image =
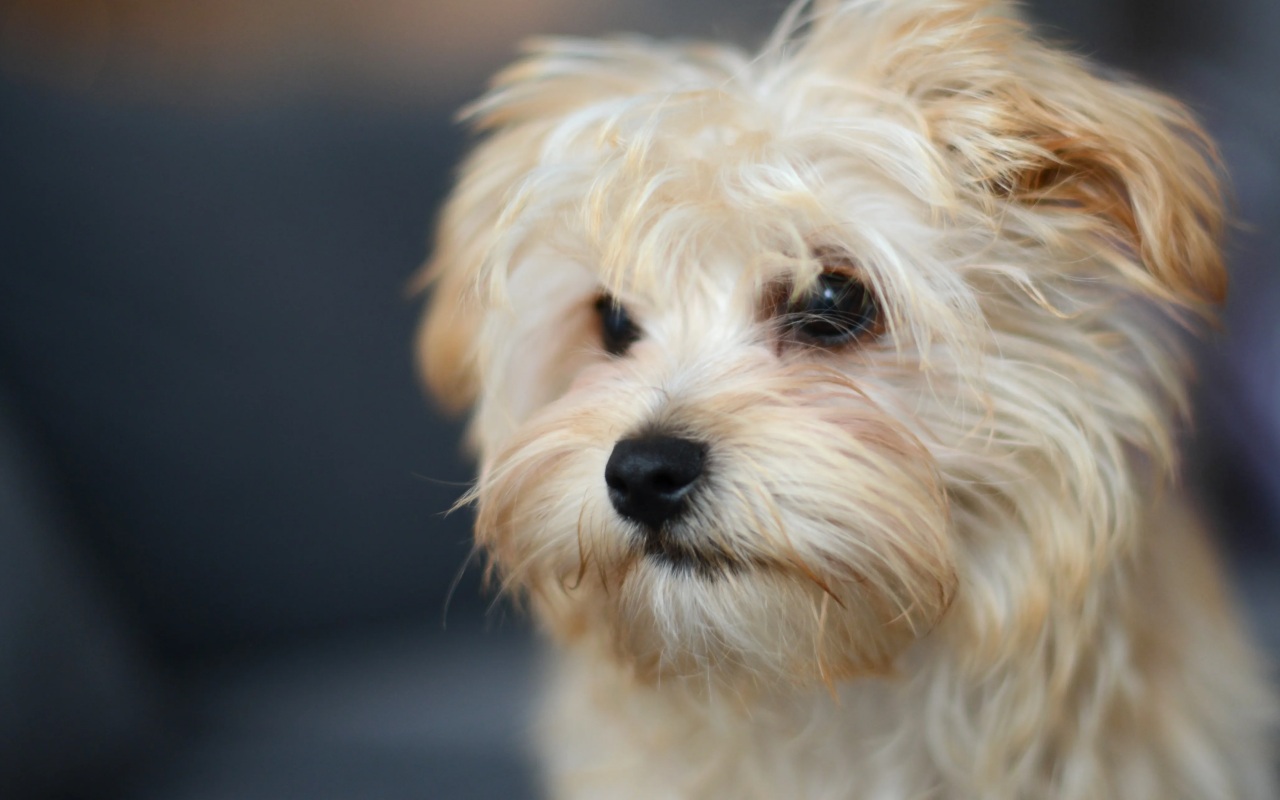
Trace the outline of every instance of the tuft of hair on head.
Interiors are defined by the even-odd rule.
[[[502,301],[507,272],[531,245],[532,233],[556,229],[566,208],[601,209],[598,194],[612,185],[594,162],[576,155],[591,143],[625,152],[609,166],[624,171],[643,161],[653,137],[624,132],[650,119],[677,126],[698,118],[708,97],[773,98],[838,95],[884,101],[871,106],[919,128],[911,135],[931,144],[931,152],[918,154],[941,178],[935,202],[966,209],[965,224],[991,224],[1010,241],[1028,239],[1056,254],[1059,265],[1083,263],[1108,267],[1107,277],[1162,304],[1174,314],[1208,317],[1225,296],[1227,281],[1220,248],[1225,225],[1217,153],[1192,115],[1177,102],[1137,84],[1101,75],[1083,60],[1037,40],[1008,1],[989,0],[804,0],[793,5],[755,60],[733,47],[661,43],[637,39],[534,41],[520,60],[497,76],[490,91],[463,113],[482,138],[468,159],[442,216],[435,253],[419,284],[432,286],[433,298],[419,337],[419,366],[431,391],[450,409],[466,408],[478,393],[482,309]],[[607,287],[623,264],[644,260],[632,249],[639,238],[620,235],[612,216],[600,214],[610,235],[594,260]],[[652,239],[673,247],[698,232],[654,228]]]

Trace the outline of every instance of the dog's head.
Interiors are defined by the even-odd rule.
[[[860,0],[823,7],[796,6],[761,53],[637,40],[544,42],[505,73],[469,115],[487,136],[474,151],[445,210],[428,276],[435,286],[419,349],[428,383],[449,406],[474,406],[471,435],[479,456],[477,537],[503,586],[527,598],[555,636],[595,638],[643,676],[710,675],[806,683],[887,670],[910,644],[927,635],[990,659],[1039,634],[1061,608],[1087,609],[1091,585],[1130,547],[1148,476],[1169,468],[1184,370],[1172,330],[1222,299],[1225,280],[1217,247],[1222,214],[1208,144],[1183,110],[1151,91],[1098,76],[1075,58],[1040,44],[998,4],[979,0]]]

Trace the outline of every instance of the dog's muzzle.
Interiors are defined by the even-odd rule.
[[[612,504],[618,514],[645,527],[649,535],[656,535],[666,523],[679,516],[687,508],[689,495],[704,473],[707,449],[705,444],[687,439],[658,434],[618,440],[605,467],[605,479]]]

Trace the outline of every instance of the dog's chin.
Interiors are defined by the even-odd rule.
[[[689,679],[707,685],[796,686],[826,684],[856,676],[889,672],[895,657],[915,639],[924,620],[895,614],[853,584],[818,588],[812,581],[778,565],[685,546],[674,546],[655,552],[640,548],[610,571],[591,571],[578,583],[557,580],[530,594],[538,618],[563,642],[597,647],[644,683]]]
[[[640,536],[628,525],[613,520],[600,531],[581,524],[536,543],[506,539],[490,548],[493,569],[513,595],[526,599],[542,626],[563,645],[592,647],[645,683],[689,679],[698,684],[744,687],[833,685],[837,681],[892,672],[897,657],[917,639],[934,629],[949,609],[957,585],[950,563],[930,557],[896,562],[892,571],[870,559],[862,563],[838,562],[826,557],[799,557],[794,551],[740,547],[734,537],[681,526],[657,535]],[[831,532],[831,536],[852,537],[853,531]]]

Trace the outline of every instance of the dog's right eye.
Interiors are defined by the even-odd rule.
[[[624,307],[613,297],[607,294],[599,297],[594,305],[601,322],[601,337],[604,348],[610,355],[619,356],[625,354],[632,344],[640,338],[640,330],[632,320]]]

